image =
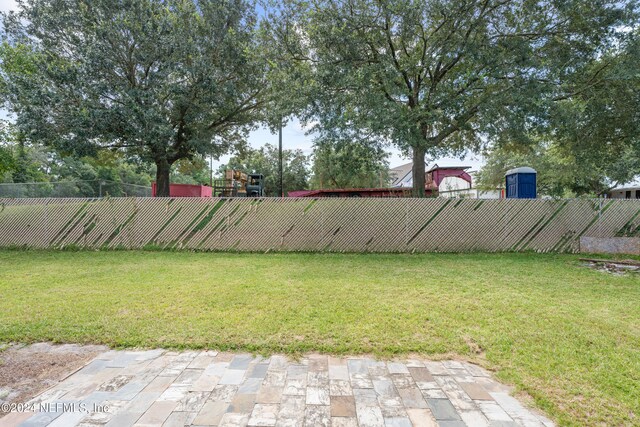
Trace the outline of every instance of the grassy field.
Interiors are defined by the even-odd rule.
[[[585,268],[575,255],[483,254],[446,255],[234,254],[143,252],[90,252],[0,251],[0,341],[43,341],[97,343],[121,346],[217,348],[261,352],[300,353],[314,351],[342,354],[373,353],[383,357],[416,353],[431,357],[456,355],[494,370],[498,378],[531,395],[537,406],[564,425],[627,425],[640,423],[640,275],[617,276]]]

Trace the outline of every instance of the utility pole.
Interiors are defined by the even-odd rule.
[[[282,119],[280,119],[279,124],[279,191],[280,197],[284,197],[283,180],[283,153],[282,130]]]
[[[212,156],[210,156],[210,187],[213,187],[213,182],[212,184],[213,178],[212,180],[213,175],[212,168]]]

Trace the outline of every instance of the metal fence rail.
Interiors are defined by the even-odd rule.
[[[231,250],[246,251],[420,252],[512,251],[578,252],[580,237],[640,236],[640,200],[533,200],[405,199],[343,198],[327,199],[289,198],[134,198],[56,199],[0,199],[0,247],[21,246],[40,248],[58,248],[76,246],[93,249],[122,247],[132,249],[152,246],[167,249]]]
[[[120,197],[152,197],[152,188],[147,186],[103,179],[52,181],[42,182],[16,183],[0,183],[0,198],[66,198],[71,197],[78,198],[111,196]]]

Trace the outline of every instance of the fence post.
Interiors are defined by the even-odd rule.
[[[602,197],[599,197],[599,201],[598,220],[598,234],[600,238],[603,238],[602,231],[602,215],[603,201]]]
[[[48,248],[51,237],[52,231],[50,231],[50,226],[48,209],[49,199],[47,198],[44,208],[45,222],[45,231],[44,235],[46,240],[43,245],[44,248]]]
[[[321,244],[324,244],[323,240],[327,234],[326,227],[326,220],[327,204],[323,203],[322,202],[322,198],[321,198],[315,203],[318,203],[321,209],[321,233],[320,238],[318,242],[318,248],[322,248]]]
[[[408,232],[409,228],[409,198],[405,198],[405,222],[404,226],[405,244],[405,251],[408,251],[408,246],[407,246],[409,242]]]
[[[129,231],[128,235],[129,239],[128,249],[134,249],[134,245],[136,229],[137,215],[138,215],[137,210],[138,205],[137,204],[137,197],[131,197],[133,210],[132,214],[133,216],[129,224]]]

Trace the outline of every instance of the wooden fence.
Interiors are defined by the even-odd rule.
[[[640,200],[526,200],[325,198],[321,199],[295,198],[208,198],[105,198],[101,199],[0,199],[0,247],[21,246],[39,248],[61,248],[69,246],[88,248],[144,248],[257,251],[406,252],[526,251],[555,252],[578,252],[580,236],[604,237],[640,236]]]

